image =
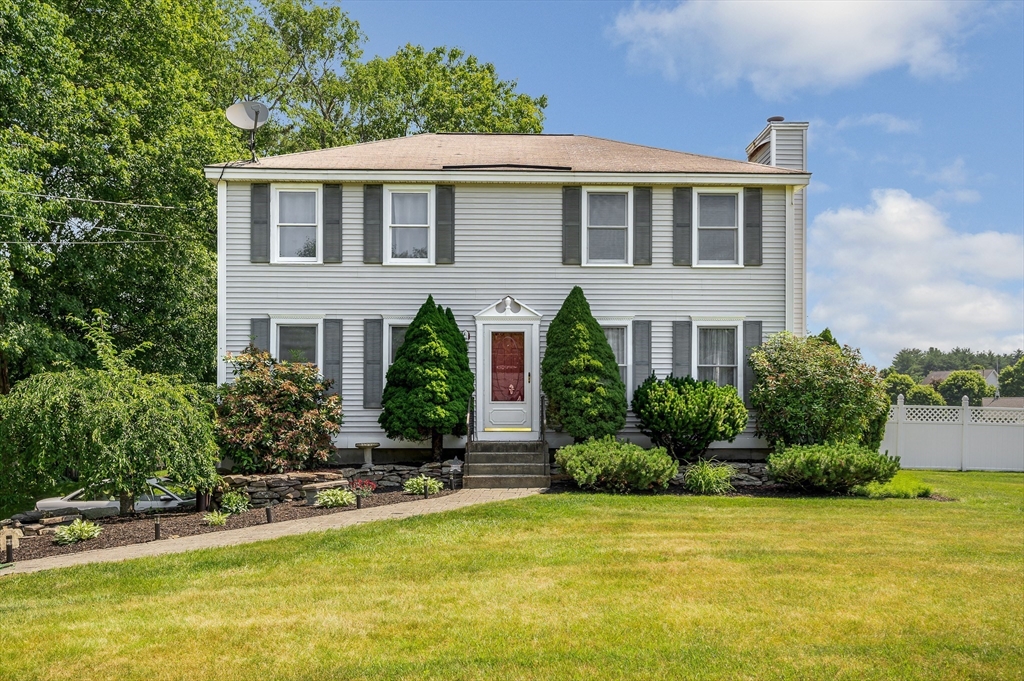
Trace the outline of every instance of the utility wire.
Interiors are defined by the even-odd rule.
[[[121,202],[75,197],[69,197],[11,190],[0,190],[0,193],[22,195],[48,199],[78,201],[83,202],[143,208],[170,209],[196,210],[196,207],[190,206],[172,206],[152,204],[145,204]]]
[[[103,226],[98,222],[91,223],[90,227],[97,230],[121,232],[146,236],[154,236],[163,237],[170,240],[177,239],[165,234],[123,229]],[[7,214],[0,213],[0,217],[5,217],[29,221],[38,219],[44,222],[56,225],[64,226],[68,225],[67,221],[62,222],[58,221]]]

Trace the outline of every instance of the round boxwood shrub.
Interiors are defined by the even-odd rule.
[[[618,440],[611,435],[560,448],[556,453],[556,462],[581,488],[619,492],[666,488],[669,481],[678,474],[678,463],[672,459],[661,446],[647,450],[635,444]]]
[[[680,461],[694,461],[704,456],[711,443],[718,441],[732,441],[747,425],[748,413],[734,386],[721,386],[709,381],[697,381],[690,377],[668,377],[664,380],[651,376],[638,387],[633,396],[631,408],[639,420],[641,431],[650,437],[653,443],[666,449],[669,454]]]
[[[841,443],[833,444],[788,447],[769,455],[767,470],[770,476],[777,481],[802,491],[829,494],[847,494],[853,487],[874,482],[883,484],[891,480],[899,468],[899,457],[892,457],[855,444]]]

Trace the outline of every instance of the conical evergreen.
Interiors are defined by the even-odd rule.
[[[549,401],[549,413],[553,421],[560,423],[563,429],[578,441],[617,433],[625,424],[627,404],[625,390],[613,352],[580,287],[576,286],[572,289],[548,329],[545,355],[542,364],[542,387]]]
[[[434,459],[440,460],[443,447],[443,435],[464,429],[466,406],[474,385],[465,344],[452,316],[435,303],[429,295],[407,330],[404,341],[396,353],[395,360],[387,372],[387,382],[382,399],[382,411],[378,421],[390,438],[411,441],[430,440]]]

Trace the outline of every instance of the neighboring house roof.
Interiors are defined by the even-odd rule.
[[[526,134],[425,133],[405,137],[263,158],[244,166],[249,169],[424,171],[431,170],[521,170],[629,173],[716,173],[767,175],[806,174],[805,172],[748,162],[687,153],[581,135]],[[212,167],[239,164],[220,164]]]
[[[922,381],[922,385],[938,384],[945,380],[953,371],[931,371]],[[974,370],[985,378],[988,383],[998,379],[998,375],[996,371],[991,369]]]
[[[983,398],[983,406],[990,407],[1013,408],[1024,408],[1024,397],[998,397],[996,398]]]

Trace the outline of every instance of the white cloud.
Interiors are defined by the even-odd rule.
[[[812,303],[809,316],[811,328],[830,327],[840,340],[862,348],[868,358],[885,365],[901,347],[938,347],[948,349],[957,346],[1007,352],[1024,346],[1024,240],[1021,235],[1003,232],[962,233],[948,227],[945,216],[933,205],[898,189],[874,190],[871,206],[830,210],[816,216],[809,231],[809,284]]]
[[[699,89],[712,83],[729,86],[747,80],[761,97],[776,99],[803,88],[826,90],[855,83],[875,73],[905,66],[914,77],[951,76],[960,69],[954,46],[986,4],[943,1],[927,2],[867,2],[844,0],[809,2],[785,0],[710,2],[686,0],[673,6],[637,4],[617,16],[611,34],[628,47],[630,58],[637,63],[654,65],[671,78],[683,78]]]
[[[918,132],[920,123],[889,114],[883,113],[876,113],[852,117],[845,117],[838,122],[835,127],[838,130],[855,127],[877,127],[888,133]]]

